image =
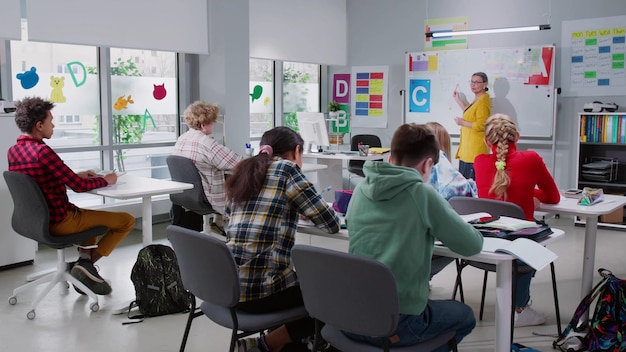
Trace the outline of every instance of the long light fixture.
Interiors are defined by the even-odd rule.
[[[429,32],[425,33],[427,38],[436,38],[456,36],[462,36],[478,34],[488,34],[495,33],[516,32],[528,31],[543,30],[548,30],[552,28],[548,23],[543,25],[526,26],[516,27],[499,28],[489,29],[466,30],[456,31],[445,31]]]

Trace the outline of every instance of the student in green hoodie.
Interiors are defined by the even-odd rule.
[[[365,163],[363,169],[366,177],[355,189],[346,215],[350,238],[349,249],[351,253],[376,259],[385,264],[393,271],[397,284],[401,316],[397,332],[390,340],[391,346],[403,346],[416,344],[434,337],[445,331],[455,330],[457,343],[475,327],[474,313],[469,306],[455,300],[429,300],[429,278],[435,237],[453,251],[464,256],[470,256],[481,252],[483,240],[482,235],[470,225],[464,222],[428,182],[432,166],[438,162],[439,144],[431,129],[425,125],[403,124],[393,135],[388,163],[379,161]],[[380,339],[345,333],[351,338],[364,340],[380,346]],[[447,352],[447,345],[439,350]]]

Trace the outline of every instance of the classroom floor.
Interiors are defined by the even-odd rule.
[[[178,351],[187,315],[179,314],[147,319],[141,324],[122,325],[127,319],[125,314],[113,315],[114,311],[123,306],[134,297],[134,289],[129,277],[131,269],[141,245],[141,232],[135,229],[111,256],[100,261],[101,275],[112,281],[113,294],[100,298],[100,311],[93,313],[88,309],[89,299],[59,285],[38,305],[36,318],[32,321],[26,318],[33,296],[41,287],[19,295],[17,305],[11,306],[7,301],[14,287],[23,284],[27,274],[55,266],[56,251],[45,248],[39,249],[34,265],[0,271],[0,315],[4,324],[0,331],[0,352],[25,351],[94,351]],[[571,218],[551,219],[547,222],[566,231],[566,236],[548,247],[560,256],[555,262],[563,327],[569,321],[579,301],[582,251],[584,240],[584,227],[575,227]],[[531,291],[534,308],[547,314],[548,320],[547,325],[515,329],[515,341],[543,351],[554,351],[551,346],[556,330],[549,268],[536,274],[531,286]],[[620,277],[626,278],[626,268],[623,250],[626,240],[624,231],[599,230],[597,246],[596,268],[607,268]],[[494,335],[494,294],[495,274],[489,276],[488,289],[484,318],[475,329],[458,347],[461,352],[493,351]],[[204,318],[194,320],[186,351],[226,351],[228,347],[229,331]],[[483,272],[473,268],[466,268],[463,275],[466,301],[478,315]],[[447,299],[451,296],[455,275],[454,265],[450,265],[432,279],[432,299]],[[314,237],[303,236],[298,238],[298,243],[311,243],[341,250],[347,248],[346,241]],[[154,224],[155,243],[167,243],[164,232],[167,223]],[[68,250],[68,257],[72,257],[75,252]],[[594,283],[600,278],[596,273]]]

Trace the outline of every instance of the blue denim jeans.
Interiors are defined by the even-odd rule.
[[[398,327],[395,334],[399,340],[391,343],[391,346],[403,346],[414,345],[433,338],[446,331],[455,330],[457,343],[459,342],[472,331],[476,323],[473,311],[470,307],[458,301],[452,300],[429,300],[425,309],[420,315],[400,315]],[[350,338],[357,340],[365,341],[378,346],[382,346],[380,338],[359,335],[348,333],[344,333]],[[435,351],[438,352],[449,351],[449,347],[445,345]]]
[[[474,179],[475,181],[475,174],[474,170],[473,163],[468,163],[463,161],[459,161],[459,172],[467,179]]]
[[[530,285],[532,277],[534,277],[536,271],[532,271],[519,276],[518,274],[516,284],[515,303],[515,307],[518,308],[526,307],[530,299]],[[526,264],[518,260],[518,265],[526,265]]]

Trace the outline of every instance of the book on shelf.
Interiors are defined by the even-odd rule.
[[[509,254],[519,259],[536,270],[539,271],[559,257],[556,254],[541,244],[532,240],[524,238],[519,238],[512,241],[498,238],[488,238],[484,238],[483,247],[483,251],[498,253],[504,253]]]

